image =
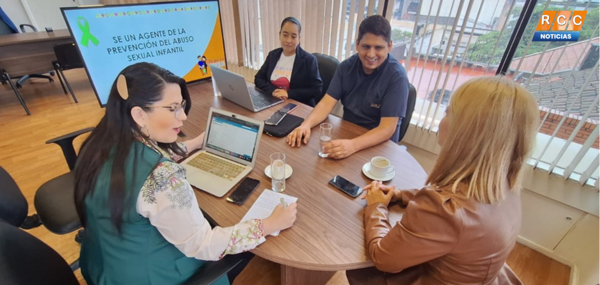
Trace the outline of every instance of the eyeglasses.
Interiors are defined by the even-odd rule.
[[[180,104],[165,106],[146,106],[143,108],[161,108],[168,109],[172,112],[174,113],[175,118],[179,118],[182,113],[182,110],[184,110],[186,106],[186,100],[183,100]]]

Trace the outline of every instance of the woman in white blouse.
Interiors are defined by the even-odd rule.
[[[190,97],[184,80],[168,71],[150,63],[138,63],[125,68],[114,83],[109,96],[104,117],[83,144],[75,171],[75,201],[79,216],[85,229],[82,245],[80,261],[82,273],[88,284],[181,284],[207,261],[217,260],[228,254],[240,253],[254,248],[265,241],[265,236],[273,232],[291,227],[296,218],[296,203],[285,208],[278,206],[270,217],[263,220],[255,219],[225,228],[218,227],[212,228],[201,212],[192,188],[186,179],[185,169],[175,161],[201,146],[204,134],[183,143],[175,143],[190,106]],[[217,284],[229,284],[225,276]]]
[[[301,23],[295,17],[287,17],[282,21],[279,34],[279,38],[281,47],[273,50],[269,52],[260,70],[256,73],[254,82],[256,87],[273,96],[282,99],[292,99],[311,106],[315,106],[317,98],[321,95],[322,87],[322,82],[319,71],[316,57],[302,49],[300,46]]]

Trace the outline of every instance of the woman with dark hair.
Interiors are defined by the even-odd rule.
[[[82,243],[80,261],[82,273],[88,284],[181,284],[208,260],[217,260],[228,254],[235,254],[252,249],[265,241],[265,236],[275,231],[291,227],[296,218],[296,204],[285,208],[278,206],[270,217],[263,220],[256,219],[225,228],[217,227],[212,229],[200,210],[192,188],[186,180],[184,168],[175,161],[190,152],[201,147],[204,134],[182,143],[175,143],[180,129],[186,119],[190,97],[184,80],[159,66],[149,63],[137,63],[126,68],[119,74],[110,91],[105,115],[82,146],[75,171],[75,204],[85,232]],[[222,278],[215,284],[228,284],[227,278]]]
[[[322,86],[322,81],[320,77],[317,61],[315,56],[303,50],[300,46],[300,42],[301,24],[295,17],[287,17],[282,22],[279,34],[279,39],[282,47],[271,51],[268,55],[264,63],[255,76],[255,86],[268,94],[281,99],[287,99],[289,98],[314,107],[316,103],[315,98],[321,94]]]

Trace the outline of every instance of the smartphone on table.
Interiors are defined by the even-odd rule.
[[[297,105],[292,103],[289,103],[283,107],[271,115],[272,116],[263,122],[267,125],[278,125],[288,113],[292,112],[296,107],[297,109]]]
[[[240,205],[242,205],[257,187],[260,183],[260,181],[252,178],[246,177],[235,190],[231,193],[227,199],[227,201]]]
[[[337,175],[329,181],[329,184],[333,185],[335,187],[348,195],[354,198],[358,197],[362,192],[363,190],[362,188],[358,186],[344,178],[338,175]]]

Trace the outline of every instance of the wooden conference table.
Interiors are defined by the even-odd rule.
[[[31,74],[43,74],[55,69],[52,62],[56,60],[54,49],[54,45],[73,42],[70,32],[66,29],[62,30],[58,30],[49,33],[45,31],[41,32],[20,33],[4,35],[0,35],[0,80],[3,84],[8,82],[23,107],[29,116],[30,113],[20,93],[11,80],[13,78],[20,77]]]
[[[0,37],[0,68],[4,69],[12,77],[17,77],[29,74],[44,73],[54,69],[52,62],[56,59],[53,48],[57,44],[68,43],[73,41],[68,30],[58,30],[49,33],[45,31],[41,32],[21,33],[2,35]]]
[[[285,138],[276,138],[262,134],[257,162],[249,177],[260,180],[261,184],[241,207],[226,201],[227,194],[221,199],[201,191],[195,191],[201,209],[207,214],[220,226],[231,226],[238,223],[264,189],[270,189],[271,181],[264,173],[264,169],[270,164],[270,153],[281,152],[286,153],[286,161],[293,169],[293,174],[286,182],[285,194],[298,197],[297,219],[293,227],[284,231],[277,237],[267,236],[267,241],[252,251],[256,255],[281,265],[281,284],[317,285],[326,283],[336,271],[362,268],[374,266],[366,254],[364,237],[363,210],[366,202],[360,198],[352,198],[329,185],[328,181],[338,174],[361,187],[371,182],[361,171],[363,165],[375,156],[381,155],[390,159],[395,168],[396,175],[388,184],[397,186],[402,189],[421,188],[426,180],[426,173],[414,158],[398,145],[390,141],[356,153],[349,157],[341,160],[321,158],[317,155],[319,147],[318,132],[319,128],[315,127],[308,145],[293,149],[287,145]],[[220,97],[214,97],[211,82],[203,82],[189,87],[192,100],[192,108],[183,129],[188,136],[195,137],[205,130],[209,108],[214,107],[264,121],[274,112],[284,105],[280,104],[260,112],[254,113]],[[327,121],[333,125],[332,139],[349,139],[365,132],[364,128],[330,115]],[[313,108],[291,100],[287,100],[300,106],[291,113],[305,119]]]

